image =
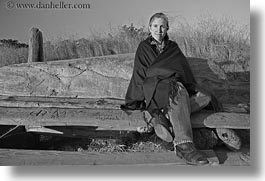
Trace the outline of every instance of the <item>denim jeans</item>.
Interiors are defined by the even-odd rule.
[[[197,93],[197,94],[190,97],[186,89],[181,82],[176,82],[175,87],[176,85],[175,90],[178,92],[174,94],[174,97],[170,96],[169,97],[169,106],[168,110],[164,110],[164,113],[166,116],[170,121],[172,125],[174,136],[173,144],[176,145],[187,142],[193,142],[193,136],[192,132],[191,119],[190,120],[191,113],[198,111],[202,109],[208,105],[211,100],[211,96],[205,95],[200,92]]]
[[[193,137],[192,130],[191,121],[190,117],[192,113],[199,111],[205,107],[209,104],[211,100],[211,96],[206,95],[200,92],[190,97],[186,89],[181,82],[176,82],[175,85],[175,90],[178,92],[175,92],[174,96],[169,96],[169,106],[167,110],[161,110],[170,121],[172,128],[174,136],[173,144],[176,145],[187,142],[193,142]],[[144,112],[146,116],[144,116],[147,122],[152,118],[150,114],[146,111]]]

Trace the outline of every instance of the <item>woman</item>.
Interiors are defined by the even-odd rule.
[[[192,134],[192,130],[190,116],[192,112],[200,110],[210,104],[215,111],[221,108],[214,97],[206,91],[201,88],[196,82],[190,67],[185,57],[175,42],[170,40],[167,34],[169,27],[168,19],[166,15],[162,13],[156,13],[150,18],[149,27],[150,36],[139,44],[136,52],[133,73],[125,98],[125,105],[122,105],[121,109],[138,110],[147,110],[153,118],[152,121],[156,134],[162,139],[168,142],[173,142],[177,156],[183,158],[188,164],[203,165],[208,163],[206,156],[200,152],[194,147]],[[172,126],[172,131],[168,128]]]

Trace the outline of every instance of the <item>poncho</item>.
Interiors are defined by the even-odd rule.
[[[167,108],[169,101],[169,92],[170,88],[169,86],[171,81],[176,80],[180,82],[184,85],[188,92],[190,96],[191,96],[197,93],[197,83],[192,72],[188,62],[186,58],[181,51],[176,42],[166,39],[166,45],[162,53],[159,54],[156,50],[156,46],[151,44],[152,37],[148,37],[148,38],[140,43],[137,49],[135,57],[133,72],[127,91],[125,99],[125,105],[121,108],[134,110],[139,109],[146,109],[150,112],[155,109]],[[214,110],[218,110],[218,105],[214,106]]]

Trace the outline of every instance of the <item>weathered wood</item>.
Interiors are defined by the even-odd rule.
[[[28,63],[37,62],[42,62],[44,61],[43,48],[43,40],[42,33],[39,29],[35,28],[32,28],[30,32],[29,49],[28,59]]]
[[[223,142],[227,147],[233,150],[239,150],[241,147],[242,143],[240,137],[238,136],[234,130],[225,128],[218,128],[217,127],[216,132],[218,136]]]
[[[124,99],[102,98],[79,98],[57,97],[47,97],[25,96],[6,96],[0,95],[0,107],[34,107],[38,108],[39,107],[68,108],[84,108],[107,109],[120,109],[120,105],[125,103]],[[250,112],[250,108],[248,104],[240,104],[236,105],[230,104],[223,104],[224,112],[244,113],[248,113]]]
[[[229,128],[234,129],[232,128],[241,129],[250,129],[250,114],[235,113],[231,113],[217,112],[219,113],[212,114],[207,117],[204,121],[206,127],[215,128]]]
[[[96,130],[135,130],[139,126],[144,126],[146,125],[143,119],[143,113],[138,111],[131,115],[127,115],[124,111],[120,110],[115,110],[111,109],[107,110],[99,109],[78,109],[44,108],[5,108],[1,107],[0,110],[0,123],[6,125],[26,125],[49,126],[82,126],[90,126]]]
[[[52,151],[30,150],[1,149],[0,150],[0,165],[10,166],[27,165],[150,165],[148,164],[157,165],[187,165],[184,161],[176,156],[174,152],[146,153],[137,152],[135,153],[124,153],[126,152],[112,153],[85,152],[72,152]],[[210,165],[218,165],[219,163],[218,159],[215,154],[212,150],[201,150],[209,157]]]
[[[1,96],[0,94],[0,107],[36,107],[36,108],[40,107],[45,108],[45,107],[62,108],[84,108],[105,109],[120,109],[120,105],[124,103],[124,99],[99,98],[78,98],[56,97],[47,97],[25,96]]]
[[[230,104],[223,104],[223,106],[224,112],[228,112],[241,113],[245,113],[249,114],[250,112],[250,105],[248,104],[240,104],[236,105]]]
[[[45,133],[56,134],[63,135],[65,130],[63,131],[60,130],[60,131],[53,129],[42,126],[28,125],[25,126],[26,132],[37,133]]]
[[[129,115],[123,111],[118,109],[84,109],[52,108],[26,108],[4,107],[0,107],[0,123],[3,125],[23,125],[46,126],[82,126],[90,126],[96,130],[136,130],[137,127],[147,125],[144,121],[144,116],[143,112],[138,111],[134,111]],[[250,128],[249,123],[250,125],[249,114],[224,113],[214,113],[202,111],[191,115],[191,119],[193,128],[205,127],[216,128],[225,128],[248,129]]]
[[[25,64],[11,65],[0,68],[0,95],[4,95],[11,96],[15,95],[20,96],[32,96],[55,97],[91,98],[114,98],[123,99],[125,95],[132,73],[134,54],[124,54],[122,55],[117,55],[97,57],[78,59],[67,60]],[[248,103],[250,95],[250,87],[248,79],[243,79],[236,80],[228,79],[218,68],[212,61],[208,61],[204,59],[192,58],[187,58],[198,82],[203,86],[209,89],[224,103]],[[242,72],[245,77],[249,77],[249,72]]]

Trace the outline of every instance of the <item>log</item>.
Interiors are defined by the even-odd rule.
[[[4,96],[0,95],[0,107],[36,107],[36,108],[40,107],[69,108],[84,108],[107,109],[120,109],[120,105],[125,103],[124,99],[102,98],[78,98],[56,97],[47,97],[25,96]],[[224,112],[245,113],[250,113],[250,106],[247,104],[240,104],[236,105],[230,104],[223,104],[223,106]]]
[[[47,97],[25,96],[1,96],[0,94],[0,107],[36,107],[36,108],[40,107],[44,108],[46,107],[67,108],[85,108],[106,109],[120,109],[120,105],[124,103],[124,99],[99,98],[78,98],[56,97]]]
[[[42,33],[39,29],[35,28],[32,28],[30,32],[29,48],[28,63],[37,62],[42,62],[44,61],[43,46],[43,40]]]
[[[234,130],[225,128],[220,128],[216,129],[216,132],[218,136],[223,142],[227,147],[233,150],[239,150],[241,147],[242,143],[240,138],[236,133]]]
[[[124,54],[120,55],[116,55],[78,59],[66,60],[47,62],[29,63],[5,66],[0,68],[0,95],[11,96],[29,96],[52,97],[90,98],[112,98],[123,99],[125,95],[132,73],[134,54]],[[231,103],[235,104],[242,103],[248,103],[250,96],[250,87],[249,80],[241,77],[249,77],[249,72],[242,72],[243,76],[237,76],[241,79],[229,79],[220,71],[213,61],[209,61],[205,59],[193,58],[187,58],[190,64],[193,72],[197,80],[202,86],[206,87],[210,90],[224,103]]]
[[[185,161],[177,157],[174,152],[167,152],[153,153],[155,152],[147,153],[127,153],[123,152],[111,153],[85,152],[76,152],[54,151],[28,150],[4,149],[0,149],[0,165],[10,166],[29,165],[124,165],[186,165]],[[213,150],[202,150],[208,157],[211,165],[218,165],[219,161],[215,154]]]
[[[136,128],[142,126],[146,126],[144,119],[144,113],[140,111],[134,111],[129,115],[123,111],[118,109],[89,109],[77,108],[73,109],[69,108],[27,108],[5,107],[0,107],[0,123],[3,125],[19,125],[50,126],[90,126],[94,130],[136,130]],[[249,114],[239,114],[239,116],[235,113],[228,113],[222,112],[218,113],[214,113],[207,111],[203,111],[196,113],[192,114],[191,119],[193,128],[202,128],[202,127],[219,128],[250,129]],[[220,124],[218,121],[215,120],[220,120]]]
[[[217,112],[219,113],[212,114],[207,117],[204,121],[206,127],[213,128],[219,128],[244,129],[250,129],[250,114],[235,113],[231,113]]]
[[[143,115],[141,112],[137,112],[131,115],[127,115],[126,113],[121,110],[117,110],[91,109],[77,109],[55,108],[20,108],[2,107],[0,110],[1,117],[0,119],[0,123],[4,125],[24,125],[47,126],[91,126],[91,129],[98,130],[135,130],[139,126],[144,126],[146,125],[143,119]]]

